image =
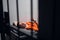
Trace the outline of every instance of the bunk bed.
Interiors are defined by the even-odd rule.
[[[31,30],[27,30],[27,29],[21,28],[18,30],[18,28],[16,26],[13,26],[11,25],[11,28],[12,30],[11,31],[14,34],[13,32],[17,33],[19,31],[29,36],[31,36]],[[33,38],[37,39],[37,34],[39,32],[33,31]],[[17,34],[15,34],[17,36]],[[18,31],[17,30],[18,30]]]

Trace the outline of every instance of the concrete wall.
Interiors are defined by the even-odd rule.
[[[7,7],[7,0],[3,0],[2,3],[3,1],[3,12],[8,12]]]
[[[33,0],[33,17],[38,23],[38,0]]]
[[[31,17],[31,7],[30,3],[31,5],[30,0],[19,0],[19,12],[20,22],[23,22],[30,21]],[[37,3],[38,5],[38,0],[33,0],[33,17],[37,22],[38,16],[38,6]]]
[[[30,3],[31,5],[30,0],[18,0],[19,13],[19,16],[20,22],[25,22],[30,21],[31,17],[30,15],[31,15],[30,11],[31,13],[31,8]],[[16,10],[17,12],[16,7],[16,0],[9,0],[9,7],[10,19],[10,24],[12,24],[12,22],[17,20],[17,18],[16,15],[17,17],[16,12],[17,14]],[[33,16],[36,21],[38,20],[38,6],[37,3],[38,5],[38,0],[33,0]]]
[[[30,21],[30,0],[19,0],[18,4],[19,2],[19,17],[21,18],[19,18],[21,23],[22,22]]]
[[[17,14],[16,10],[17,12],[16,7],[16,0],[9,0],[9,10],[10,22],[11,26],[13,22],[13,21],[17,21],[17,15],[15,14]]]

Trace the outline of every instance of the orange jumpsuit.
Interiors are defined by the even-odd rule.
[[[26,27],[24,28],[28,29],[32,29],[36,31],[38,31],[38,24],[34,22],[32,26],[31,23],[32,22],[26,22]]]

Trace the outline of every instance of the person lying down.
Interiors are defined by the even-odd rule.
[[[34,19],[34,22],[33,20],[31,24],[31,22],[27,22],[19,23],[20,27],[23,28],[24,28],[28,30],[32,29],[32,30],[36,31],[40,30],[38,29],[38,25],[36,21]],[[17,21],[13,22],[13,25],[16,26],[17,26]]]

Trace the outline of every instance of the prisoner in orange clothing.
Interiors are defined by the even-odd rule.
[[[36,31],[38,31],[38,24],[36,22],[30,23],[32,22],[26,22],[26,27],[24,28],[28,29],[32,29]]]
[[[18,24],[22,26],[22,28],[30,29],[28,30],[32,29],[36,31],[40,30],[38,29],[38,25],[36,21],[32,21],[32,23],[30,22],[25,22],[27,23],[23,22],[25,23],[20,23]],[[14,23],[17,27],[17,22],[15,22]]]

